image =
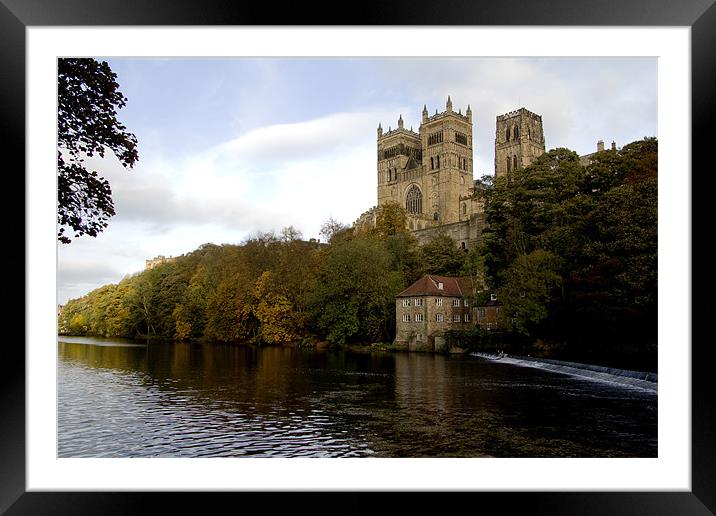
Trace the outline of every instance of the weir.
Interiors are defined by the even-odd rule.
[[[520,356],[498,355],[480,352],[473,352],[469,355],[489,360],[518,366],[536,368],[567,375],[584,378],[589,380],[614,384],[646,390],[654,393],[658,393],[658,374],[654,373],[619,369],[602,366]]]

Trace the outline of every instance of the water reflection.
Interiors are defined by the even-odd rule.
[[[656,456],[657,398],[653,394],[613,387],[537,370],[484,361],[474,357],[455,357],[402,353],[366,353],[181,344],[151,344],[139,347],[113,346],[61,341],[59,345],[58,423],[60,456],[300,456],[323,457],[377,456],[397,457],[564,456]]]

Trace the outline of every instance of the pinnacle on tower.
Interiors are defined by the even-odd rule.
[[[446,105],[446,109],[448,112],[452,112],[452,102],[450,97],[449,95],[447,101]]]
[[[382,136],[383,131],[382,128],[381,124],[379,122],[379,125],[377,129],[377,132],[379,137]]]
[[[402,113],[399,117],[398,122],[398,127],[399,129],[403,129],[404,127],[404,123],[402,117]]]
[[[425,123],[427,122],[428,118],[428,113],[425,103],[424,106],[422,113],[422,122]]]
[[[468,104],[467,108],[466,115],[468,119],[468,121],[472,122],[472,113],[470,105]]]

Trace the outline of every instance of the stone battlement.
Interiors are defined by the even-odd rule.
[[[505,114],[496,116],[498,120],[503,120],[521,115],[522,114],[526,114],[535,118],[541,119],[541,116],[534,113],[530,111],[525,108],[519,108],[519,109],[511,111]]]
[[[455,111],[442,111],[444,112],[437,113],[431,116],[428,116],[427,121],[432,122],[450,116],[454,116],[462,119],[466,122],[470,122],[467,116]]]
[[[400,134],[404,134],[418,139],[420,138],[419,134],[414,131],[401,128],[395,128],[397,129],[392,129],[384,133],[380,136],[378,136],[378,141],[394,135]]]

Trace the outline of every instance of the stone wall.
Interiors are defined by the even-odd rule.
[[[396,298],[396,335],[394,346],[396,350],[431,352],[462,352],[458,349],[448,348],[444,338],[445,332],[452,329],[467,329],[475,325],[474,309],[464,306],[464,300],[459,298],[438,296],[424,296],[414,298]],[[423,321],[415,323],[415,317],[418,313],[423,316]],[[470,321],[464,322],[464,313],[470,313]],[[403,322],[403,315],[410,315],[410,322]],[[403,306],[403,300],[410,300],[410,306]],[[460,317],[460,322],[455,322],[452,317],[456,315]],[[422,306],[416,306],[416,299],[422,300]],[[459,306],[454,306],[452,301],[459,299]],[[438,313],[444,317],[442,321],[437,320]]]

